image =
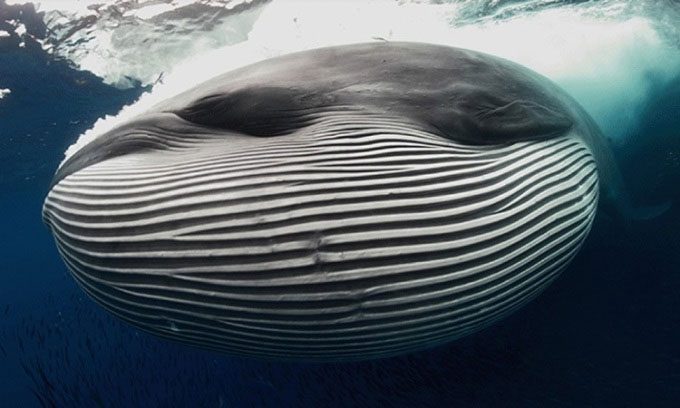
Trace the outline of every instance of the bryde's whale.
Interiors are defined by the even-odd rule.
[[[72,275],[89,295],[109,311],[144,330],[195,345],[236,354],[284,359],[341,360],[387,356],[440,344],[481,329],[527,303],[559,275],[585,240],[597,211],[598,196],[613,197],[620,188],[620,180],[606,144],[595,124],[577,103],[547,79],[517,64],[478,52],[428,44],[379,42],[317,49],[274,58],[223,74],[161,104],[85,144],[59,167],[44,205],[43,216]]]

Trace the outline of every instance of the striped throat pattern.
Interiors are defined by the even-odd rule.
[[[394,119],[337,114],[289,135],[265,138],[236,135],[227,137],[185,136],[158,149],[149,148],[105,160],[83,168],[59,181],[47,195],[42,214],[73,277],[96,302],[126,321],[155,334],[227,353],[282,359],[349,360],[387,356],[428,347],[472,333],[511,313],[543,290],[565,268],[586,237],[594,218],[598,194],[596,165],[588,147],[573,133],[547,140],[476,146],[464,145]]]

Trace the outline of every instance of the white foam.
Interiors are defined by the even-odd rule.
[[[30,3],[34,3],[37,9],[43,11],[53,11],[55,10],[73,12],[87,12],[88,8],[93,5],[101,4],[101,1],[95,0],[51,0],[45,1],[31,1]],[[29,2],[24,0],[5,0],[5,3],[9,5],[15,5],[24,4]]]
[[[11,90],[6,88],[5,89],[1,88],[0,89],[0,99],[2,99],[8,95],[11,94]]]
[[[71,154],[89,140],[160,101],[220,73],[266,58],[290,52],[329,45],[370,41],[377,39],[431,42],[474,49],[504,57],[530,67],[554,80],[569,92],[591,113],[607,135],[620,139],[637,123],[640,111],[655,86],[661,86],[680,71],[680,53],[663,42],[650,20],[641,16],[611,15],[575,7],[564,7],[523,14],[504,20],[490,19],[467,26],[461,19],[457,3],[434,4],[400,3],[389,0],[377,0],[361,2],[331,1],[316,2],[279,0],[264,6],[261,13],[234,16],[229,24],[218,25],[213,31],[203,34],[206,42],[192,45],[181,54],[188,57],[180,64],[177,48],[144,51],[144,64],[135,69],[135,65],[117,66],[99,52],[81,60],[81,64],[103,76],[114,77],[124,75],[149,78],[148,67],[155,67],[154,76],[159,75],[162,64],[173,68],[165,71],[164,84],[153,88],[153,92],[143,96],[137,104],[125,108],[119,115],[97,122],[92,130],[85,133],[66,153]],[[240,31],[232,26],[240,23],[245,27],[230,45],[210,48],[210,38]],[[125,53],[131,56],[142,53],[137,43],[130,41]],[[111,41],[102,36],[102,50],[112,50]]]
[[[141,19],[146,20],[150,19],[158,15],[174,10],[175,6],[171,4],[164,4],[148,4],[144,5],[138,9],[128,11],[123,14],[127,17],[136,17]]]
[[[26,28],[24,24],[21,23],[16,26],[15,31],[16,34],[21,37],[22,36],[27,32]]]
[[[122,88],[134,86],[138,81],[145,85],[153,83],[161,72],[167,71],[182,60],[230,44],[245,40],[259,9],[253,5],[250,10],[236,15],[230,15],[232,8],[243,6],[247,9],[250,3],[256,0],[143,0],[132,2],[121,0],[106,2],[91,0],[75,1],[44,1],[35,3],[37,10],[44,13],[50,29],[46,50],[62,58],[69,59],[78,68],[92,72],[100,77],[107,83]],[[26,3],[25,1],[10,1],[11,4]]]
[[[637,125],[640,112],[654,88],[670,81],[680,70],[680,53],[663,42],[649,20],[639,17],[623,19],[606,19],[581,14],[570,8],[550,10],[497,23],[464,27],[454,31],[456,39],[450,44],[479,50],[507,58],[527,66],[557,82],[585,107],[602,128],[604,133],[615,140],[623,141],[628,132]]]

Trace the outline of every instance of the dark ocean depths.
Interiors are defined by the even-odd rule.
[[[99,117],[116,112],[148,89],[140,84],[123,90],[105,84],[101,78],[45,53],[37,42],[30,40],[19,46],[20,40],[14,35],[0,39],[0,87],[12,90],[0,103],[0,405],[4,407],[234,407],[269,406],[274,407],[393,406],[418,407],[478,406],[539,407],[680,407],[680,76],[652,90],[626,143],[616,145],[616,154],[634,199],[641,204],[673,200],[672,208],[654,220],[622,222],[599,216],[583,250],[549,289],[517,313],[484,331],[441,347],[396,358],[341,364],[320,364],[265,362],[216,354],[153,337],[118,320],[87,298],[69,275],[39,214],[51,177],[67,147]],[[27,8],[21,16],[29,32],[37,38],[46,34],[41,18]],[[0,30],[18,11],[0,3]]]

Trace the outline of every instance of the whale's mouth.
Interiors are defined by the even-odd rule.
[[[273,138],[213,137],[200,131],[176,141],[165,137],[163,149],[148,135],[149,145],[138,144],[88,163],[66,163],[45,201],[44,216],[75,279],[96,300],[113,313],[143,329],[192,344],[238,354],[317,360],[356,359],[389,355],[450,340],[490,324],[531,299],[559,274],[581,245],[592,223],[598,196],[596,165],[588,147],[574,134],[543,140],[471,147],[389,119],[358,118],[353,121],[331,120],[314,124],[293,135]]]

